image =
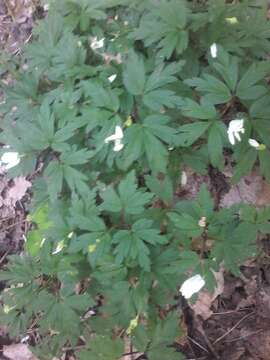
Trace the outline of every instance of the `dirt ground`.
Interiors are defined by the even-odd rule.
[[[175,346],[185,355],[187,360],[270,360],[270,237],[258,238],[259,254],[256,258],[250,259],[241,266],[241,276],[237,278],[221,270],[216,275],[218,286],[214,295],[203,292],[195,304],[189,304],[180,298],[179,311],[183,314],[181,327],[185,329],[183,336],[176,340]],[[10,181],[0,167],[0,267],[4,265],[9,254],[18,253],[23,250],[24,237],[29,227],[26,217],[30,196],[31,181],[21,177]],[[270,204],[270,186],[255,172],[246,177],[236,186],[230,187],[231,168],[229,163],[222,174],[211,168],[207,176],[200,176],[193,173],[190,169],[186,169],[188,182],[175,196],[182,198],[194,198],[203,182],[209,186],[216,202],[216,207],[225,207],[240,201],[254,204],[259,207]],[[19,56],[23,45],[31,40],[31,31],[33,23],[36,19],[44,15],[44,10],[39,6],[37,1],[23,0],[0,0],[0,51],[4,50],[11,54]],[[6,346],[4,353],[7,357],[0,353],[0,359],[17,359],[14,351],[7,352],[8,346],[12,346],[13,341],[8,336],[8,329],[3,328],[0,323],[0,347]],[[8,74],[1,74],[3,80]],[[67,360],[69,355],[65,355],[63,359]],[[0,284],[1,292],[4,284]],[[27,357],[21,360],[31,360]]]

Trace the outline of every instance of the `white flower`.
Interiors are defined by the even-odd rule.
[[[205,282],[201,275],[198,274],[186,280],[182,285],[180,289],[180,291],[185,298],[188,299],[192,297],[192,295],[200,291],[205,284]]]
[[[108,77],[109,82],[111,82],[111,83],[116,79],[117,75],[115,74],[112,75]]]
[[[117,152],[123,149],[124,145],[121,141],[122,140],[117,140],[119,139],[115,140],[115,144],[113,150],[113,151]]]
[[[225,18],[225,19],[228,23],[233,25],[238,23],[238,21],[237,17],[227,17],[229,18]]]
[[[99,40],[97,40],[97,37],[95,37],[91,39],[91,45],[90,45],[93,50],[96,50],[103,47],[104,46],[104,42],[105,38],[103,38]]]
[[[248,141],[250,146],[251,146],[255,148],[259,148],[260,146],[260,145],[255,139],[251,139],[251,137]]]
[[[187,174],[185,171],[182,171],[181,178],[181,186],[183,186],[187,185],[187,179],[188,181]]]
[[[64,240],[60,240],[62,241],[58,242],[57,246],[53,252],[51,253],[54,255],[55,255],[62,251],[65,246]]]
[[[213,43],[210,48],[210,51],[212,58],[217,58],[217,49],[218,51],[217,47],[217,44],[215,43]]]
[[[3,154],[0,161],[0,165],[4,166],[6,170],[10,169],[13,167],[14,167],[19,164],[20,160],[19,154],[16,152],[7,152]]]
[[[104,141],[106,144],[112,141],[114,141],[114,146],[113,150],[117,152],[121,150],[124,146],[124,144],[122,142],[123,136],[124,136],[122,128],[118,125],[115,128],[115,133],[112,135],[106,138]]]
[[[203,228],[206,227],[206,217],[203,216],[203,218],[202,216],[198,223],[199,226]]]
[[[235,145],[235,139],[239,141],[241,141],[240,133],[244,134],[245,133],[244,124],[244,119],[234,119],[236,120],[232,120],[229,124],[229,127],[227,131],[228,136],[229,140],[232,145]]]

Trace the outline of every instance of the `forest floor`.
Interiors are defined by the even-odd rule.
[[[270,236],[265,236],[258,239],[258,255],[241,265],[241,277],[236,277],[221,270],[216,275],[218,285],[214,294],[202,292],[194,305],[184,302],[181,305],[183,334],[176,340],[176,347],[190,360],[210,360],[214,359],[227,360],[270,360]],[[3,169],[0,168],[0,267],[4,266],[8,260],[8,255],[22,252],[25,237],[30,226],[27,220],[27,211],[31,198],[31,178],[18,177],[13,180],[8,179]],[[270,187],[256,171],[241,180],[237,186],[230,186],[231,170],[229,164],[223,174],[210,167],[208,175],[203,176],[194,174],[190,169],[186,169],[187,183],[176,195],[182,199],[188,199],[196,197],[201,183],[206,183],[214,196],[217,207],[225,207],[240,202],[255,204],[258,207],[270,205]],[[45,14],[44,9],[35,0],[0,0],[0,80],[6,83],[11,81],[9,74],[2,70],[1,58],[5,52],[16,56],[20,56],[24,44],[31,41],[33,23]],[[28,349],[26,338],[25,343],[17,343],[16,339],[9,339],[8,330],[0,324],[0,359],[23,360],[32,360],[36,359]],[[75,358],[68,354],[63,354],[62,360],[70,360]],[[143,355],[138,356],[124,360],[144,359]],[[0,85],[0,104],[3,99]],[[4,286],[0,283],[0,292],[4,290]]]

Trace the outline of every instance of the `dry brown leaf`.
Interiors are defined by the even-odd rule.
[[[233,204],[240,203],[256,204],[257,199],[258,195],[262,190],[262,182],[263,180],[261,176],[253,174],[242,178],[238,184],[231,187],[230,191],[221,198],[220,205],[222,207],[231,207]]]
[[[8,190],[6,196],[6,205],[8,202],[11,206],[13,205],[14,206],[17,201],[21,200],[26,193],[27,189],[31,187],[32,184],[23,177],[16,177],[14,180],[14,185],[9,189]]]
[[[263,179],[261,189],[257,195],[256,204],[256,206],[269,206],[270,204],[270,184],[269,184],[264,180]]]
[[[3,348],[3,355],[9,359],[12,360],[38,360],[38,358],[32,354],[27,345],[23,344],[11,344],[13,345],[5,346]]]
[[[213,270],[214,277],[215,275],[217,285],[215,289],[213,294],[208,293],[210,292],[204,291],[200,292],[197,300],[195,304],[189,306],[193,309],[195,315],[199,315],[205,320],[206,320],[214,313],[211,309],[212,304],[218,296],[222,294],[224,287],[224,270],[222,267],[219,272],[214,272]]]

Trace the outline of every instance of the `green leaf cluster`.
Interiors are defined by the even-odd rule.
[[[224,171],[225,164],[231,164],[235,183],[258,166],[265,181],[270,181],[270,136],[269,49],[270,34],[265,2],[249,0],[239,2],[183,0],[99,0],[51,0],[48,15],[35,26],[32,41],[26,45],[20,60],[1,55],[1,74],[11,73],[15,81],[1,85],[5,99],[1,104],[1,125],[0,142],[20,154],[20,164],[9,171],[10,177],[33,173],[33,199],[28,217],[32,222],[31,230],[26,234],[25,255],[12,257],[0,277],[7,282],[7,290],[1,293],[1,323],[8,325],[12,336],[23,336],[34,326],[41,336],[34,350],[41,360],[60,358],[63,348],[73,349],[79,359],[119,359],[124,352],[124,339],[127,335],[131,343],[151,360],[182,358],[172,345],[180,333],[179,286],[192,272],[203,276],[209,289],[214,289],[213,270],[218,270],[220,265],[237,275],[242,261],[255,254],[257,233],[269,233],[270,210],[239,204],[221,210],[204,183],[192,201],[183,200],[182,170],[189,167],[197,173],[205,175],[209,168],[216,173]],[[227,131],[230,121],[243,118],[245,131],[236,145],[229,144]],[[216,42],[218,55],[212,58],[210,48]],[[251,138],[262,145],[255,149],[248,143]]]

